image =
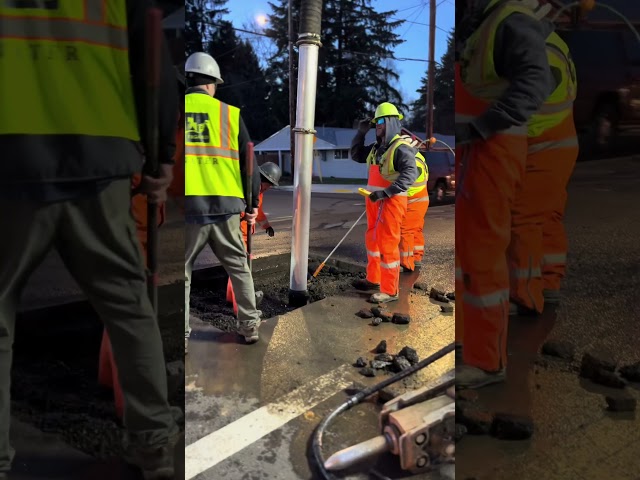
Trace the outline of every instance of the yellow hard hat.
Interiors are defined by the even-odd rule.
[[[397,116],[399,120],[403,120],[403,115],[399,112],[396,106],[388,102],[384,102],[377,106],[374,117],[371,121],[372,124],[374,124],[378,118],[389,116]]]

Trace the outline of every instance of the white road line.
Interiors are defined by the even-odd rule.
[[[319,377],[284,396],[275,402],[264,406],[185,447],[185,479],[189,480],[211,468],[294,419],[351,385],[353,381],[351,369],[348,365],[344,365],[326,374]]]

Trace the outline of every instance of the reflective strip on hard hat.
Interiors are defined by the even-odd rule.
[[[48,40],[62,42],[80,42],[109,47],[126,51],[128,47],[128,32],[125,28],[97,23],[86,23],[76,20],[49,18],[30,18],[20,17],[14,21],[11,16],[0,13],[0,38],[22,40]],[[101,10],[101,2],[91,1],[90,4],[95,11],[96,4]],[[99,15],[95,21],[101,21],[103,16]]]
[[[509,301],[509,289],[505,290],[501,290],[490,294],[482,295],[473,295],[468,292],[463,292],[463,302],[478,308],[485,308],[498,306]]]
[[[576,136],[556,141],[547,141],[529,145],[528,149],[528,153],[531,154],[540,152],[546,150],[562,148],[566,148],[579,147],[579,140]]]
[[[395,261],[397,262],[385,263],[381,262],[380,266],[383,268],[388,269],[398,268],[400,266],[400,262],[399,261]]]

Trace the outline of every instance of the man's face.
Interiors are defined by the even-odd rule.
[[[264,180],[261,184],[260,192],[263,193],[270,189],[272,185],[268,182],[264,182]]]
[[[375,123],[376,133],[376,137],[384,139],[386,130],[386,120],[385,116],[380,118],[376,119]]]

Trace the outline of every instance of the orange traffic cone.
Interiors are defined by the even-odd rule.
[[[118,376],[116,365],[113,356],[110,339],[105,328],[103,334],[100,351],[98,373],[98,382],[105,387],[112,388],[114,392],[114,398],[116,413],[120,419],[123,417],[124,400]]]
[[[238,307],[236,301],[235,296],[230,278],[228,280],[226,298],[227,302],[232,303],[233,307],[234,314],[235,314],[237,318],[238,311]]]

